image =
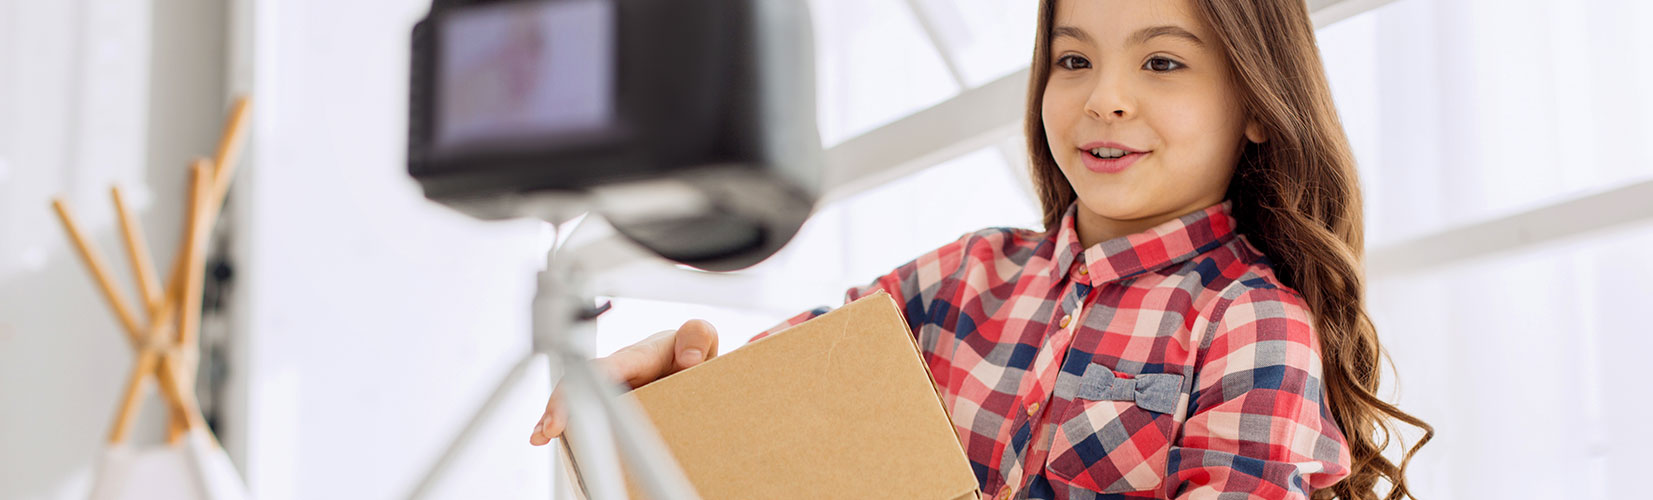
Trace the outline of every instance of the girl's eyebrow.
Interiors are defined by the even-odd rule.
[[[1139,45],[1147,42],[1154,38],[1165,36],[1183,39],[1202,47],[1206,44],[1200,38],[1191,32],[1179,26],[1173,25],[1161,25],[1142,29],[1133,34],[1127,41],[1129,45]],[[1063,37],[1071,38],[1079,42],[1088,44],[1092,42],[1091,37],[1082,29],[1071,26],[1057,26],[1052,29],[1052,40]]]
[[[1134,45],[1138,45],[1143,44],[1156,37],[1167,36],[1184,39],[1198,46],[1202,47],[1205,45],[1202,40],[1191,32],[1181,27],[1173,25],[1162,25],[1142,29],[1138,31],[1129,38],[1128,43]]]
[[[1052,39],[1067,37],[1072,38],[1081,43],[1090,43],[1091,39],[1082,29],[1071,26],[1058,26],[1052,29]]]

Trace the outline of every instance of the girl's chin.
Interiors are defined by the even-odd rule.
[[[1092,195],[1087,196],[1082,192],[1078,195],[1081,208],[1104,218],[1114,220],[1134,220],[1146,217],[1151,215],[1154,207],[1144,201],[1126,193],[1102,192],[1093,191]]]

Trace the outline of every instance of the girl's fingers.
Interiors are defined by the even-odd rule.
[[[560,384],[553,391],[540,418],[537,422],[530,437],[530,444],[537,446],[547,444],[550,440],[560,436],[566,424],[567,413],[563,399],[563,389]],[[617,380],[625,380],[629,377],[628,372],[636,369],[623,360],[617,361],[611,357],[592,360],[598,372],[603,373]]]
[[[562,389],[558,386],[548,400],[546,408],[540,419],[536,424],[530,437],[530,445],[541,446],[547,444],[552,439],[558,436],[562,433],[566,418],[566,412],[562,406]]]
[[[672,372],[691,367],[716,356],[718,345],[718,337],[715,328],[708,322],[696,319],[688,321],[677,330],[674,340],[674,361],[671,368]]]
[[[671,367],[673,335],[677,332],[666,330],[651,336],[644,340],[620,350],[607,357],[598,360],[598,364],[617,380],[625,382],[629,387],[634,389],[653,381],[670,373]]]
[[[625,382],[631,389],[642,386],[676,370],[673,364],[675,331],[666,330],[593,362],[598,371],[606,374],[615,380]],[[565,428],[567,415],[562,399],[562,390],[559,386],[548,400],[545,410],[531,433],[530,444],[536,446],[544,445],[561,434]],[[713,333],[708,349],[715,354],[716,340]],[[711,325],[705,325],[707,331]]]

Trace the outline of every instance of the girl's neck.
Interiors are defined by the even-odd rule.
[[[1146,231],[1166,222],[1222,202],[1220,195],[1215,201],[1201,199],[1188,207],[1138,219],[1119,219],[1106,217],[1086,208],[1081,201],[1076,211],[1075,228],[1082,247],[1088,249],[1102,242],[1116,238]]]
[[[1077,211],[1075,223],[1078,237],[1083,248],[1090,248],[1104,241],[1148,230],[1167,220],[1176,218],[1176,216],[1159,216],[1148,218],[1132,220],[1111,219],[1082,208]]]

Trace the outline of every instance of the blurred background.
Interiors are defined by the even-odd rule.
[[[232,95],[255,96],[247,153],[210,246],[199,394],[209,419],[257,498],[402,498],[528,345],[528,303],[551,233],[534,221],[481,223],[426,201],[404,169],[409,32],[430,5],[422,0],[0,0],[0,499],[84,498],[132,359],[118,326],[48,207],[51,196],[66,196],[119,277],[129,276],[107,190],[112,183],[126,189],[156,256],[171,256],[180,239],[187,161],[212,153]],[[1644,497],[1638,474],[1653,467],[1653,429],[1639,423],[1653,406],[1637,376],[1653,342],[1645,311],[1653,295],[1653,29],[1653,3],[1640,0],[1310,0],[1334,94],[1362,169],[1366,203],[1371,312],[1399,376],[1386,376],[1384,394],[1434,425],[1439,435],[1412,464],[1419,499]],[[1036,226],[1040,217],[1026,177],[1019,128],[1034,16],[1032,0],[815,0],[820,128],[835,185],[797,239],[770,261],[732,276],[636,273],[599,324],[598,355],[694,317],[717,324],[725,351],[797,311],[841,303],[842,293],[966,232],[986,226]],[[551,454],[525,443],[550,388],[538,377],[524,384],[440,489],[444,498],[546,498]],[[138,442],[161,442],[165,420],[158,400],[149,400],[137,426]]]

